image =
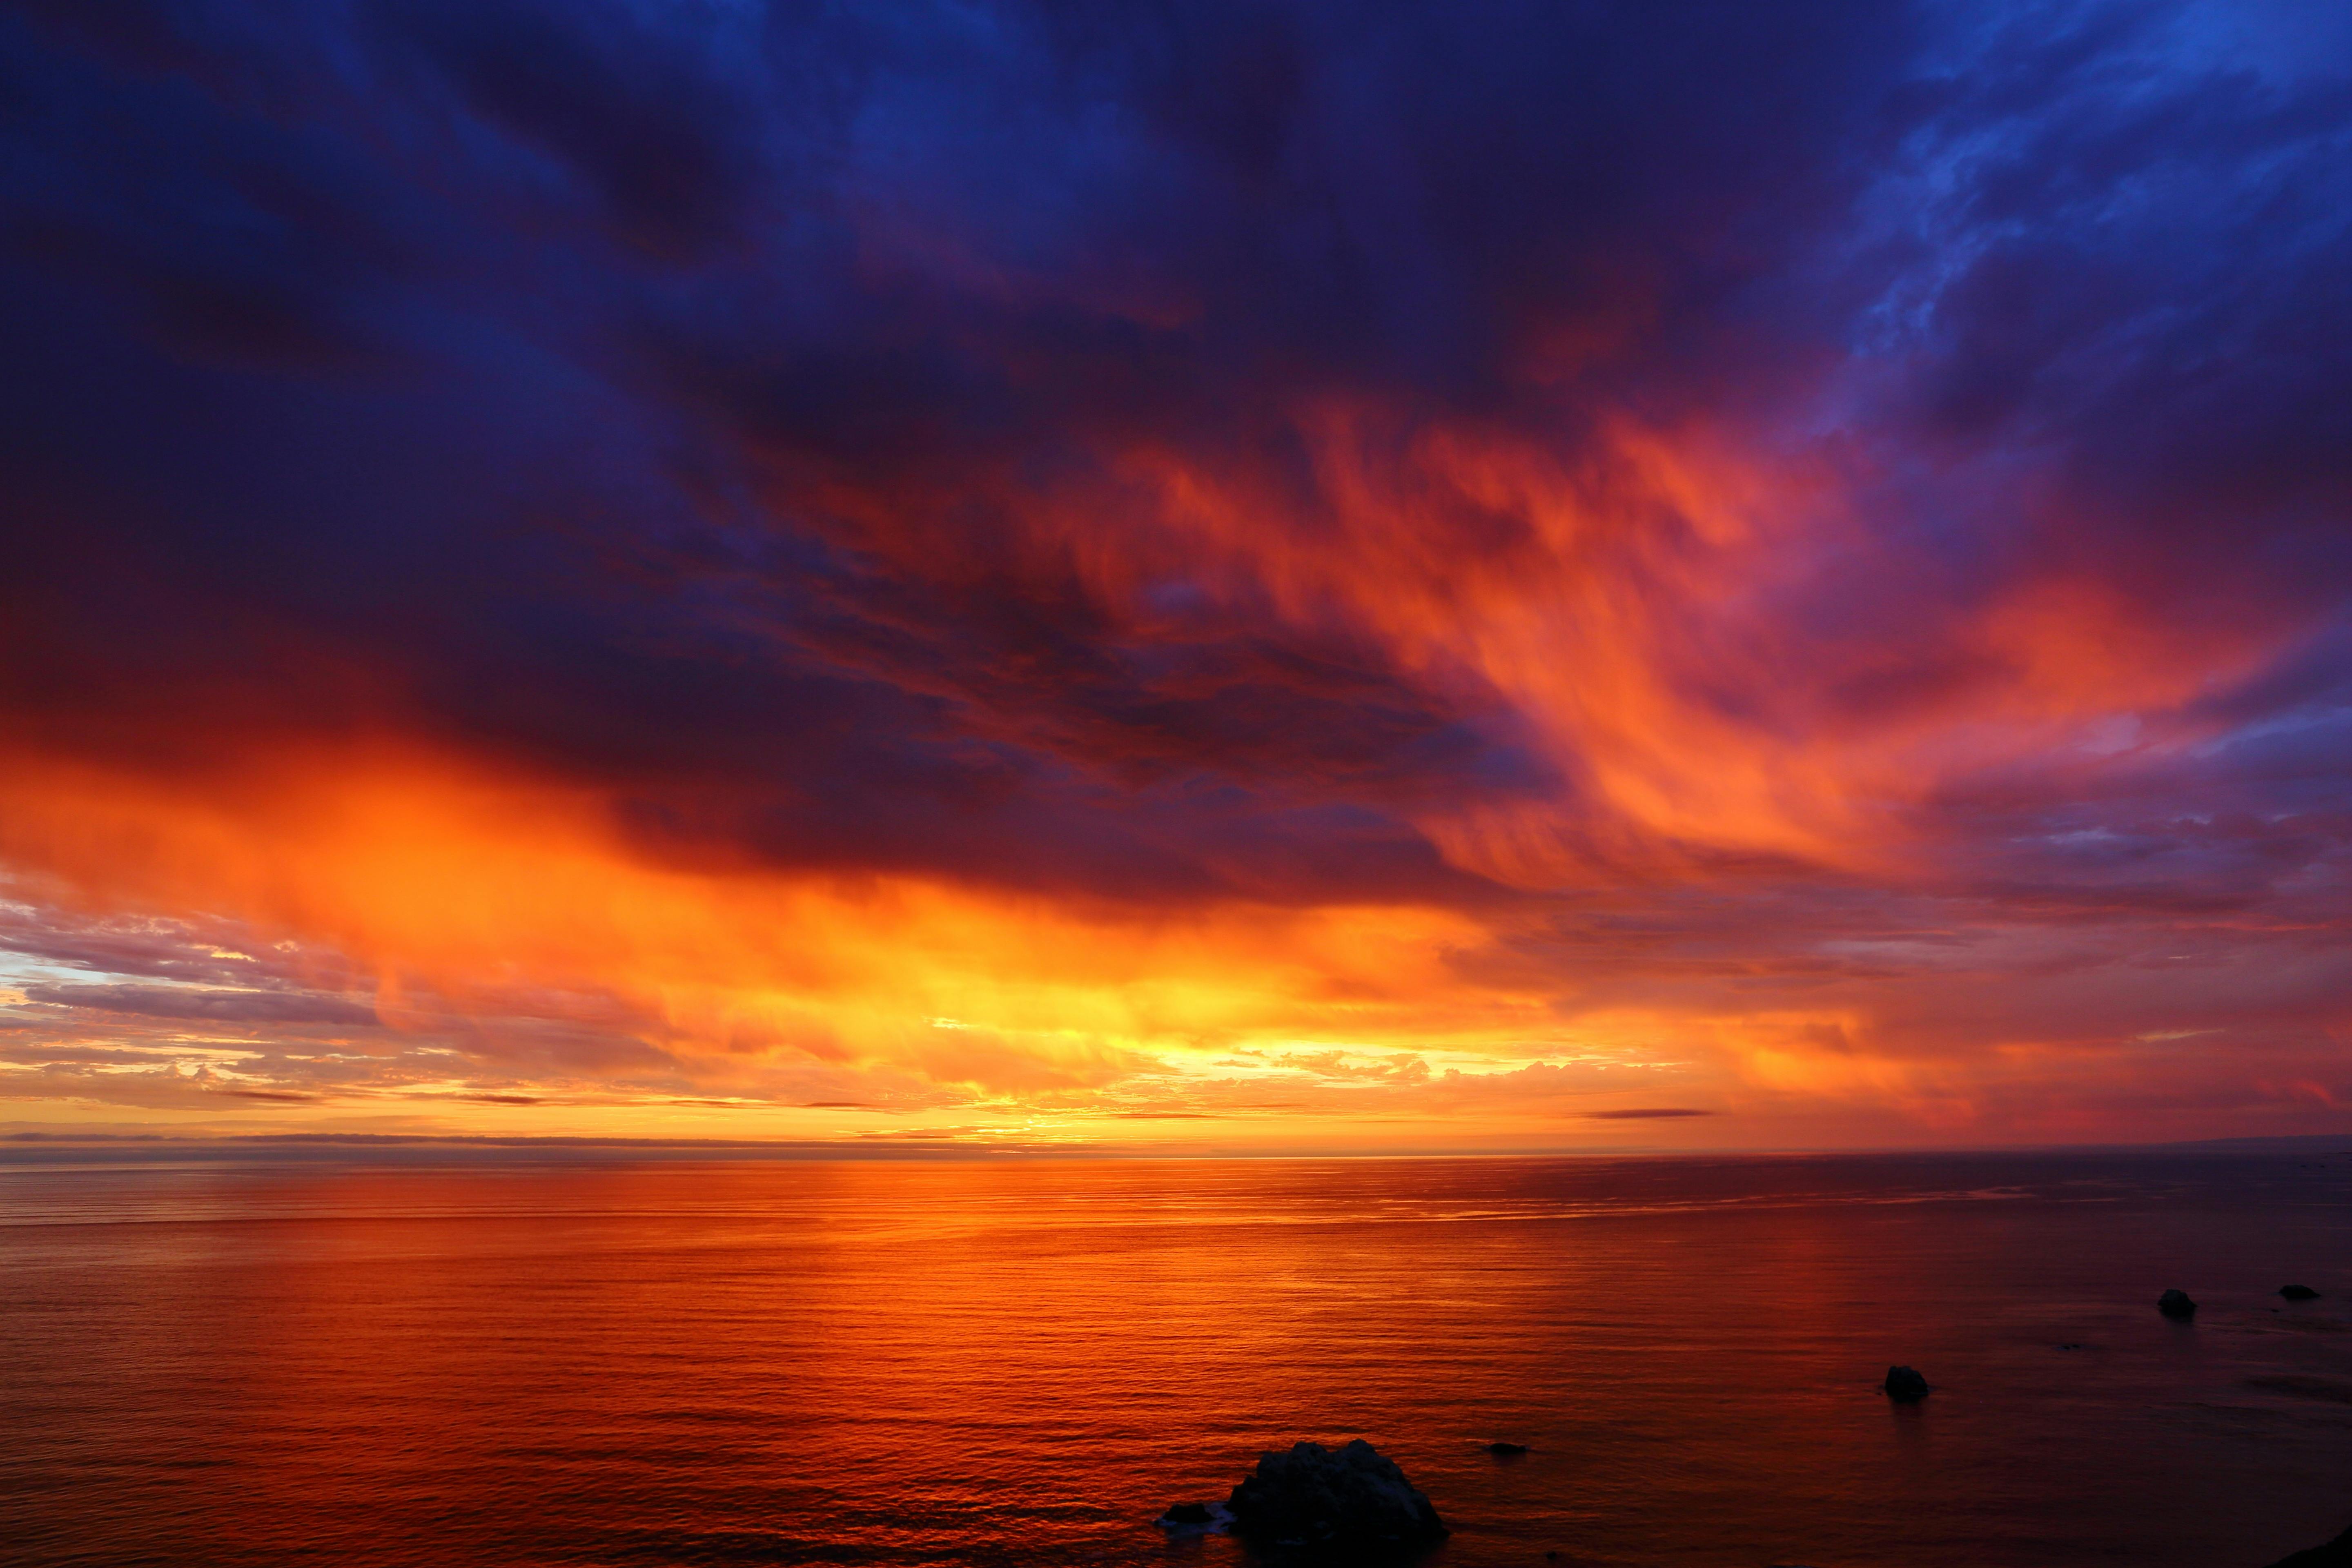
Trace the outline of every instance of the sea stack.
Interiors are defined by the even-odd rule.
[[[2158,1310],[2168,1318],[2183,1321],[2192,1318],[2197,1310],[2197,1304],[2182,1290],[2176,1289],[2167,1289],[2158,1300]]]
[[[1397,1465],[1360,1438],[1334,1451],[1310,1441],[1262,1456],[1255,1473],[1234,1488],[1225,1505],[1233,1519],[1232,1531],[1262,1554],[1314,1562],[1395,1560],[1433,1544],[1449,1533],[1427,1497],[1411,1486]]]
[[[2299,1284],[2288,1284],[2281,1288],[2277,1293],[2285,1300],[2298,1301],[2319,1299],[2321,1293],[2307,1286]]]
[[[1930,1385],[1919,1372],[1908,1365],[1896,1365],[1889,1367],[1884,1384],[1885,1394],[1899,1402],[1909,1403],[1923,1399],[1930,1391]]]

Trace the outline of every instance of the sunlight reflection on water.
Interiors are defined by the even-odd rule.
[[[1364,1435],[1401,1461],[1457,1530],[1433,1563],[1747,1564],[2261,1564],[2352,1521],[2351,1161],[2204,1155],[1756,1159],[642,1164],[420,1169],[224,1167],[0,1170],[0,1256],[7,1267],[0,1531],[25,1563],[1239,1563],[1232,1541],[1165,1542],[1147,1522],[1171,1501],[1220,1497],[1266,1447]],[[1875,1387],[1890,1362],[1917,1364],[1938,1387],[1922,1406],[1891,1407]],[[2152,1302],[2170,1284],[2203,1303],[2193,1326],[2165,1322]],[[2272,1293],[2291,1278],[2327,1294],[2290,1307]],[[1483,1451],[1496,1437],[1534,1448],[1506,1465]]]

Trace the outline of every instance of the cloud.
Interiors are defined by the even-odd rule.
[[[1717,1115],[1709,1110],[1682,1108],[1629,1108],[1592,1111],[1584,1113],[1589,1119],[1604,1121],[1675,1119]]]
[[[2252,1128],[2341,1056],[2352,695],[2344,247],[2352,204],[2339,54],[2289,6],[1659,5],[1630,13],[1488,5],[898,6],[822,13],[586,4],[43,4],[0,21],[12,104],[0,165],[0,457],[11,475],[0,584],[0,1058],[42,1074],[57,1053],[218,1033],[267,1051],[268,1094],[443,1093],[538,1114],[594,1094],[952,1117],[1000,1101],[1137,1121],[1216,1115],[1263,1070],[1469,1128],[1593,1122],[1567,1106],[1670,1060],[1732,1129],[1874,1137],[1888,1114],[1927,1137]],[[303,1060],[332,1034],[365,1068]]]
[[[315,1024],[373,1026],[377,1021],[373,1007],[332,997],[263,991],[220,991],[173,986],[126,984],[35,984],[22,988],[26,1002],[176,1019],[252,1024]]]

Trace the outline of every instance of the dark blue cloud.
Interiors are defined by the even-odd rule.
[[[0,698],[10,728],[46,748],[171,774],[278,740],[396,729],[598,785],[646,846],[680,855],[714,841],[782,863],[875,866],[1143,896],[1487,897],[1413,826],[1429,803],[1572,793],[1499,698],[1340,616],[1276,615],[1271,589],[1194,593],[1162,537],[1123,524],[1137,449],[1175,451],[1259,499],[1258,526],[1330,539],[1344,505],[1299,421],[1315,405],[1378,405],[1392,456],[1440,421],[1476,421],[1584,463],[1611,419],[1806,418],[1871,456],[1874,555],[1822,563],[1789,607],[1804,670],[1719,672],[1705,700],[1759,723],[1797,722],[1759,693],[1820,679],[1797,713],[1853,722],[1951,701],[1990,677],[1978,656],[1916,635],[1940,606],[1984,603],[2037,572],[2095,573],[2156,617],[2335,626],[2352,579],[2345,77],[2207,7],[1780,5],[657,6],[604,1],[299,5],[18,5],[0,24],[5,166]],[[2213,695],[2246,730],[2221,787],[2308,802],[2339,774],[2340,747],[2286,768],[2276,685]],[[1450,501],[1421,512],[1436,559],[1528,549],[1525,516]],[[2341,639],[2311,642],[2299,692],[2336,689]],[[1948,802],[1967,833],[2008,818]]]

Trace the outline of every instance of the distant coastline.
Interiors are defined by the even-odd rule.
[[[956,1162],[1169,1160],[1186,1161],[1584,1160],[1611,1159],[1727,1161],[1801,1159],[2024,1158],[2137,1154],[2225,1155],[2352,1154],[2352,1131],[2137,1143],[1958,1146],[1937,1149],[1802,1148],[1699,1150],[1656,1148],[1396,1151],[1378,1152],[1171,1150],[938,1140],[801,1141],[407,1133],[283,1133],[189,1137],[161,1133],[19,1131],[0,1132],[0,1166],[180,1162],[350,1163],[358,1160],[391,1164],[557,1161],[814,1161]]]

